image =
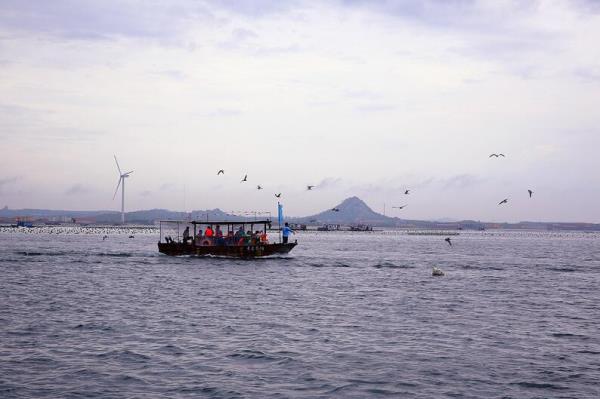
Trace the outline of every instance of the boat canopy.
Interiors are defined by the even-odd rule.
[[[160,223],[176,223],[180,224],[203,225],[234,225],[257,224],[270,224],[273,222],[267,218],[262,220],[247,220],[211,221],[213,220],[205,221],[196,221],[174,220],[161,220]]]

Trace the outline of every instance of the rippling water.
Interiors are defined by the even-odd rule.
[[[322,397],[364,398],[379,397],[431,398],[436,397],[492,398],[600,398],[600,292],[600,234],[577,233],[509,232],[466,232],[453,238],[452,248],[437,236],[411,236],[397,232],[351,233],[301,233],[296,236],[300,244],[288,257],[253,261],[214,259],[173,258],[157,254],[157,235],[152,231],[112,234],[103,242],[101,231],[88,234],[52,234],[34,228],[23,232],[0,231],[0,397],[103,397],[317,398]],[[446,277],[431,277],[433,265],[445,270]]]

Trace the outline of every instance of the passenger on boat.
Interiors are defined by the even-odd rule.
[[[238,230],[237,230],[235,234],[235,238],[238,239],[244,237],[245,235],[243,228],[243,226],[240,226]]]
[[[232,229],[230,232],[229,230],[225,239],[225,244],[228,245],[232,245],[235,243],[234,240],[234,233]]]
[[[214,233],[215,241],[216,245],[225,245],[225,240],[223,237],[223,233],[220,227],[220,225],[216,225],[216,227]]]
[[[207,226],[205,232],[205,236],[208,238],[212,238],[214,235],[214,233],[211,227],[212,226]]]
[[[264,244],[266,244],[268,243],[268,239],[266,231],[261,231],[260,238],[260,242]]]
[[[289,243],[288,242],[288,241],[290,234],[295,234],[295,232],[290,228],[288,223],[286,222],[283,229],[282,230],[283,244]]]
[[[186,244],[190,239],[189,226],[186,226],[186,227],[183,233],[183,243]]]

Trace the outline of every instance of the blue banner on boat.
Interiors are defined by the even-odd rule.
[[[279,225],[282,225],[283,223],[283,205],[278,202],[278,221]]]

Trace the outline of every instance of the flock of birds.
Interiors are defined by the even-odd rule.
[[[242,183],[248,182],[248,174],[245,174],[243,178],[239,182]],[[313,185],[307,185],[306,187],[306,191],[311,191],[317,186]],[[225,170],[220,168],[217,172],[217,176],[225,174]],[[274,193],[274,197],[280,199],[282,195],[282,193],[280,192],[276,193]],[[256,187],[257,190],[263,190],[263,189],[262,185],[258,184]],[[333,208],[332,211],[337,212],[339,212],[339,208]]]
[[[502,153],[491,153],[488,158],[504,158],[507,156]],[[393,209],[401,210],[408,206],[408,204],[403,204],[405,205],[392,206]],[[505,198],[497,204],[500,205],[508,204],[510,198]],[[317,186],[315,185],[307,185],[305,190],[310,191]],[[240,183],[248,182],[248,174],[245,174]],[[217,176],[226,174],[225,173],[224,169],[219,169],[217,172]],[[281,198],[282,194],[281,192],[273,194],[277,199]],[[534,192],[530,189],[528,189],[529,198],[532,198]],[[335,207],[330,210],[333,212],[339,212],[340,208]],[[404,195],[409,195],[411,191],[410,189],[405,189]],[[446,241],[451,247],[452,245],[450,238],[446,238]],[[260,184],[256,186],[257,190],[262,190],[263,188]]]

